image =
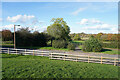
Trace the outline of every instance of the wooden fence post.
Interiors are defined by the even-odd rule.
[[[101,65],[102,63],[102,55],[101,57]]]
[[[76,63],[77,61],[77,55],[76,57]]]
[[[8,49],[8,55],[9,53],[9,47]]]
[[[17,53],[17,48],[16,50],[16,55]]]
[[[116,66],[116,57],[114,60],[114,66]]]
[[[42,55],[43,57],[43,53],[41,53]]]
[[[33,55],[34,57],[34,52],[35,52],[33,48]]]
[[[65,53],[64,55],[64,62],[65,60]]]
[[[89,62],[89,54],[88,56],[88,64]]]
[[[26,54],[26,48],[25,50],[25,56]]]
[[[52,60],[52,51],[51,53],[51,56],[50,56]]]

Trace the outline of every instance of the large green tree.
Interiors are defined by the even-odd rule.
[[[52,36],[51,43],[52,45],[52,40],[55,39],[62,39],[68,41],[70,40],[70,35],[69,37],[70,30],[69,26],[67,24],[63,19],[64,18],[54,18],[50,21],[54,23],[52,24],[51,25],[47,27],[47,31],[50,36]]]

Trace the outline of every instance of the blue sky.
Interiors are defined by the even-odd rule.
[[[13,24],[18,24],[22,25],[19,27],[30,27],[30,29],[37,30],[41,32],[45,30],[46,30],[47,26],[48,26],[53,23],[49,21],[53,18],[62,18],[66,21],[69,26],[71,30],[71,33],[79,33],[83,32],[88,33],[97,33],[101,32],[106,33],[117,33],[118,29],[118,3],[116,2],[3,2],[2,5],[2,15],[3,29],[11,29],[9,30],[13,31]]]

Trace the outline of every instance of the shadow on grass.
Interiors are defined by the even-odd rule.
[[[103,49],[102,52],[111,51],[113,50],[110,49]]]
[[[5,55],[2,55],[2,58],[14,58],[22,56],[23,56],[25,55],[19,54],[15,55],[17,54],[12,54],[6,55],[6,53],[1,53]],[[1,57],[0,56],[0,58],[1,58]]]
[[[2,45],[3,48],[7,48],[5,47],[9,48],[13,48],[15,46],[7,45]]]
[[[29,46],[27,47],[17,47],[15,48],[27,49],[40,49],[42,47],[38,46]],[[47,46],[42,46],[45,47],[52,47],[49,45]]]

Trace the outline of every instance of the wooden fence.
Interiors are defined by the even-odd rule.
[[[116,58],[110,57],[96,56],[82,55],[70,54],[66,53],[68,54],[64,53],[55,53],[48,51],[37,50],[25,49],[21,49],[7,48],[1,48],[1,51],[2,53],[15,54],[29,55],[38,56],[45,56],[50,58],[48,59],[62,60],[67,61],[67,60],[71,61],[80,62],[95,63],[106,64],[111,64],[115,66],[119,66],[120,60],[119,62],[119,58],[115,57]]]
[[[45,51],[32,49],[21,49],[7,48],[1,48],[1,52],[3,53],[14,54],[18,54],[27,55],[40,56],[48,56],[49,58],[49,54],[50,52],[49,51]]]

